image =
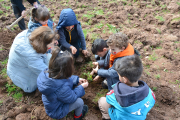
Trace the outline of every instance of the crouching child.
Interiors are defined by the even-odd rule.
[[[105,120],[145,120],[147,114],[154,105],[155,103],[155,96],[153,92],[145,82],[140,80],[139,79],[142,73],[143,69],[142,63],[138,55],[131,55],[133,56],[129,56],[123,57],[123,58],[116,61],[115,65],[115,69],[117,72],[119,76],[119,82],[114,85],[112,90],[108,93],[107,93],[106,97],[101,97],[98,102],[98,104],[102,114],[102,118]]]

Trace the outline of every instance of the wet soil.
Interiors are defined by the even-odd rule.
[[[58,23],[59,16],[62,9],[67,8],[72,8],[75,12],[79,21],[80,21],[86,37],[87,48],[90,52],[92,41],[97,38],[108,39],[109,36],[117,31],[120,31],[126,34],[129,38],[129,42],[140,52],[144,67],[144,71],[141,80],[145,81],[155,93],[156,97],[156,104],[148,114],[147,116],[147,120],[180,120],[180,46],[180,1],[178,0],[135,0],[115,0],[111,1],[107,0],[74,0],[69,0],[67,1],[63,0],[59,1],[55,0],[47,1],[49,0],[40,0],[41,4],[46,5],[50,10],[51,17],[55,23]],[[8,80],[0,76],[0,119],[5,120],[54,120],[46,115],[41,98],[41,94],[37,91],[31,94],[23,93],[22,101],[17,101],[10,95],[6,91],[5,84]],[[6,26],[11,24],[15,19],[12,8],[7,10],[4,6],[11,6],[10,2],[2,1],[0,5],[0,9],[3,13],[0,12],[0,61],[4,61],[8,56],[9,49],[15,37],[21,31],[16,25],[11,32],[7,30]],[[94,99],[102,90],[101,83],[102,79],[98,81],[90,83],[88,88],[86,88],[86,93],[83,97],[84,102],[89,106],[89,111],[84,120],[101,120],[101,114],[97,105]],[[76,65],[76,69],[74,74],[81,76],[84,73],[90,72],[92,68],[88,66],[89,62],[84,62],[81,64]],[[65,120],[73,120],[72,112],[62,119]],[[0,62],[0,70],[7,67]],[[24,4],[27,8],[31,6],[25,1]],[[26,25],[29,19],[29,15],[25,19]],[[91,53],[91,60],[94,61],[94,57]]]

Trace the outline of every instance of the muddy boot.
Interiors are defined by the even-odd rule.
[[[82,114],[79,116],[75,116],[74,114],[74,120],[82,120],[82,119],[88,111],[88,106],[86,105],[83,106]]]

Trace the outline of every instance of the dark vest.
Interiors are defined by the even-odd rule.
[[[71,30],[70,31],[65,28],[64,26],[63,30],[64,28],[64,34],[66,38],[66,41],[70,44],[76,44],[79,37],[78,34],[77,29],[77,25],[74,25],[74,28]]]

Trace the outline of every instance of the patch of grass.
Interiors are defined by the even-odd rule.
[[[138,40],[135,40],[134,43],[137,44],[141,44],[143,43]]]
[[[166,68],[162,71],[167,72],[168,72],[168,70]]]
[[[83,17],[88,17],[86,18],[90,19],[94,17],[94,14],[83,14]]]
[[[159,34],[161,34],[161,30],[157,28],[156,29]]]
[[[145,65],[146,68],[150,68],[150,65]]]
[[[5,86],[6,86],[6,91],[8,92],[8,96],[9,95],[13,93],[17,93],[21,91],[21,88],[20,88],[13,84],[11,86],[8,82]]]
[[[145,73],[150,76],[150,72],[149,72],[145,70]]]
[[[117,33],[118,29],[114,26],[110,24],[105,24],[108,26],[110,34],[111,33]]]
[[[8,69],[4,68],[0,71],[0,75],[4,78],[2,79],[6,79],[8,77],[7,74],[7,70]]]
[[[161,16],[156,16],[155,18],[162,22],[163,21],[165,21],[165,19]]]
[[[19,102],[23,95],[24,94],[17,92],[19,93],[15,93],[14,95],[11,96],[17,101],[15,102]]]
[[[7,57],[4,61],[0,62],[1,64],[5,66],[7,64],[8,60],[8,59]]]
[[[83,31],[85,39],[86,39],[86,38],[88,31],[87,29],[83,29]]]
[[[2,12],[4,11],[0,10],[0,15],[4,13]]]
[[[166,8],[166,5],[161,5],[160,4],[161,8]]]
[[[176,52],[180,52],[180,48],[175,49],[178,51]]]
[[[90,75],[90,72],[85,72],[81,74],[81,78],[87,79],[90,83],[91,82],[93,81],[92,75]]]
[[[158,74],[156,75],[155,76],[156,79],[160,79],[160,75]]]
[[[176,79],[175,84],[179,84],[180,82],[178,79],[177,81]]]
[[[97,103],[99,99],[107,94],[108,90],[106,89],[102,89],[100,92],[96,93],[96,95],[92,101],[96,103]]]
[[[172,21],[179,21],[180,19],[180,17],[179,17],[172,19]]]
[[[154,52],[153,54],[149,56],[149,60],[152,60],[154,61],[159,58],[157,56]]]
[[[0,106],[2,106],[3,100],[0,100]]]
[[[98,15],[103,15],[104,13],[102,9],[99,10],[94,13]]]
[[[105,25],[102,23],[98,23],[100,24],[96,24],[95,27],[100,29]]]
[[[153,91],[157,91],[157,87],[153,87],[152,89]]]
[[[178,2],[177,3],[180,7],[180,2]]]
[[[157,46],[156,49],[162,49],[162,47],[161,46]]]

